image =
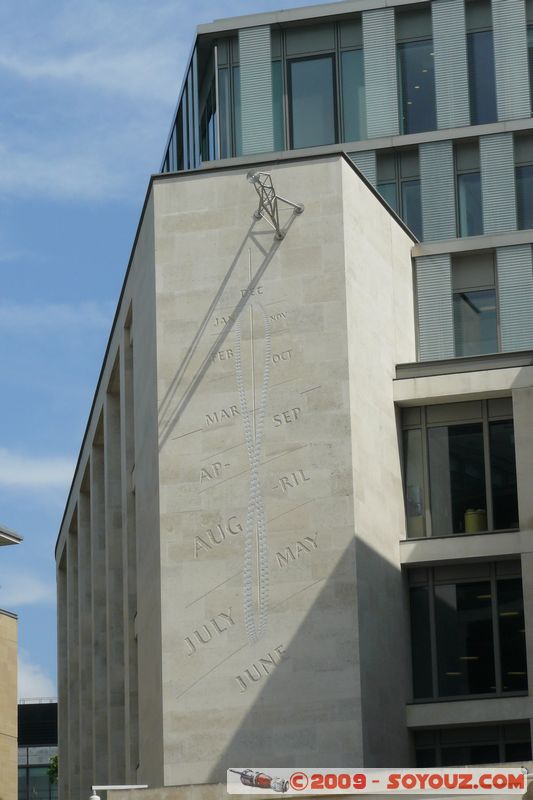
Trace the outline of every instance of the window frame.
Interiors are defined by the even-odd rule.
[[[408,223],[404,215],[405,213],[403,193],[403,184],[417,180],[420,194],[421,216],[421,228],[423,228],[422,199],[421,194],[421,184],[420,169],[419,150],[418,146],[391,151],[377,151],[377,159],[382,155],[392,154],[394,161],[394,176],[393,180],[383,181],[376,181],[376,189],[387,203],[386,199],[381,193],[380,186],[394,184],[396,196],[396,204],[397,208],[392,208],[395,212],[405,223],[408,227]],[[418,176],[402,176],[402,155],[410,151],[415,152],[418,163]],[[420,239],[423,240],[423,231],[422,229]],[[418,235],[417,231],[413,231],[417,237]]]
[[[505,575],[497,575],[497,562],[488,563],[489,575],[484,577],[476,577],[458,574],[456,577],[436,578],[436,567],[425,569],[426,581],[408,581],[408,604],[410,600],[411,589],[425,585],[428,590],[430,654],[431,662],[431,678],[433,693],[430,697],[414,698],[413,668],[412,651],[409,647],[409,653],[411,673],[411,704],[421,704],[460,701],[472,699],[477,700],[527,696],[530,689],[515,691],[503,691],[503,684],[501,670],[501,658],[498,607],[498,595],[497,591],[498,583],[507,580],[516,580],[519,576],[522,586],[522,606],[525,614],[524,587],[521,569],[517,569],[516,573]],[[491,591],[492,640],[493,649],[496,691],[489,693],[482,693],[439,696],[438,691],[438,665],[435,590],[436,585],[451,585],[479,583],[485,583],[490,581]],[[410,613],[408,608],[410,642],[413,638]],[[526,671],[526,679],[529,686],[529,676]]]
[[[292,83],[291,64],[296,63],[321,59],[330,59],[332,67],[333,93],[333,106],[334,144],[339,144],[339,116],[339,95],[340,82],[338,78],[339,72],[339,68],[337,56],[337,51],[326,50],[303,55],[292,56],[285,59],[286,91],[288,118],[288,146],[290,150],[297,150],[308,149],[313,147],[330,146],[321,144],[313,145],[307,145],[296,148],[294,144],[293,116],[292,111]]]
[[[453,151],[454,167],[455,189],[455,204],[456,230],[459,238],[469,238],[469,236],[484,236],[483,211],[483,198],[481,182],[481,166],[477,169],[473,168],[459,168],[458,161],[457,145],[464,143],[461,141],[454,143]],[[463,234],[461,230],[460,217],[460,204],[459,181],[459,177],[463,175],[474,175],[480,176],[480,195],[481,227],[482,229],[480,234]],[[474,141],[478,149],[479,156],[479,138],[476,138]]]
[[[496,56],[494,38],[494,27],[492,23],[489,25],[481,25],[467,26],[465,34],[467,69],[468,98],[469,102],[469,125],[474,126],[492,124],[498,121],[497,89],[496,82],[496,65],[495,60]],[[470,61],[470,50],[469,37],[478,33],[484,33],[489,31],[492,35],[492,54],[494,69],[494,80],[493,84],[494,90],[495,116],[493,120],[483,121],[473,121],[473,106],[471,86]]]
[[[426,34],[418,36],[410,36],[407,38],[402,37],[396,38],[395,45],[396,76],[397,84],[398,116],[399,136],[414,136],[438,130],[437,129],[437,88],[436,84],[435,65],[433,71],[434,104],[435,118],[433,127],[420,131],[405,131],[403,108],[402,78],[400,52],[400,48],[411,43],[424,42],[431,42],[434,51],[434,38],[433,34],[429,36]]]
[[[530,159],[522,160],[517,158],[517,138],[515,133],[513,144],[514,177],[515,187],[515,197],[517,217],[517,230],[531,230],[533,229],[520,226],[520,208],[518,190],[518,170],[524,167],[533,167],[533,153]],[[530,130],[526,135],[527,137],[528,133],[531,137],[532,132]],[[533,33],[533,24],[530,27]],[[533,92],[533,86],[531,91]]]
[[[500,307],[499,289],[498,280],[498,274],[495,261],[495,254],[491,252],[490,255],[493,264],[494,280],[494,284],[483,284],[471,285],[458,290],[453,290],[453,278],[452,281],[452,316],[453,312],[454,296],[465,292],[484,291],[494,289],[495,294],[496,312],[496,336],[497,348],[496,353],[502,352],[502,339],[501,330]],[[455,323],[453,323],[454,345],[454,358],[474,358],[477,356],[459,356],[455,354]],[[454,260],[452,255],[451,264],[451,270],[453,276]]]
[[[411,541],[424,540],[429,538],[438,539],[451,538],[457,536],[478,536],[480,532],[476,533],[461,532],[457,533],[433,535],[433,525],[431,509],[431,497],[430,482],[428,429],[454,425],[469,424],[476,422],[482,422],[485,487],[487,511],[487,530],[480,533],[490,535],[520,530],[520,527],[494,530],[493,494],[490,455],[490,423],[496,421],[512,421],[514,426],[514,417],[512,413],[507,412],[500,414],[489,413],[489,398],[476,401],[481,403],[481,417],[471,418],[458,418],[448,422],[427,422],[427,406],[419,406],[420,412],[420,422],[406,423],[402,420],[402,474],[406,538],[402,541]],[[407,499],[407,487],[406,476],[407,462],[405,457],[404,432],[409,430],[421,430],[421,443],[423,490],[422,494],[424,506],[423,521],[424,535],[419,537],[408,537]],[[515,466],[516,464],[516,448],[515,450]]]
[[[475,746],[479,744],[493,744],[498,746],[499,752],[499,759],[498,763],[513,763],[506,760],[505,755],[505,748],[506,744],[521,743],[522,740],[515,737],[506,738],[506,731],[513,727],[518,723],[482,724],[464,726],[460,727],[466,731],[471,730],[474,735],[467,741],[459,743],[455,746]],[[441,735],[443,731],[445,732],[456,730],[459,726],[450,726],[449,728],[423,729],[414,732],[413,739],[413,749],[415,753],[415,763],[417,751],[426,750],[434,750],[436,755],[434,767],[438,768],[442,766],[442,751],[448,744],[441,741]],[[493,739],[488,739],[482,742],[475,739],[475,732],[482,728],[496,728],[497,736]],[[429,733],[433,735],[433,743],[425,745],[417,745],[416,740],[416,733]],[[528,725],[528,721],[522,721],[524,727]],[[532,744],[530,733],[529,743],[531,748]]]

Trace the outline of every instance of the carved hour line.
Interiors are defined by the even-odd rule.
[[[292,382],[293,382],[299,378],[296,377],[292,377],[276,384],[274,384],[270,387],[271,389],[276,388],[287,383]]]
[[[320,583],[325,581],[325,578],[321,578],[301,589],[288,596],[288,597],[276,604],[271,606],[271,610],[277,608],[285,603],[297,595]]]
[[[187,604],[184,608],[188,608],[214,591],[223,585],[227,583],[242,573],[242,569],[236,573],[229,578],[222,582],[218,584],[199,597]]]
[[[248,646],[248,643],[245,644],[233,652],[205,673],[192,684],[179,694],[177,695],[176,699],[180,698],[191,689],[199,683],[206,677],[221,666],[225,662]]]
[[[204,492],[210,489],[218,487],[222,484],[226,482],[237,478],[249,472],[249,468],[248,468],[234,475],[224,479],[215,484],[209,485],[198,491],[199,494]],[[261,462],[260,466],[263,466],[275,460],[284,456],[295,452],[304,448],[308,446],[307,444],[305,445],[301,445],[276,455],[271,458]]]
[[[203,431],[203,428],[200,428],[178,436],[172,437],[174,439],[178,439],[186,437],[186,436],[194,434],[194,433]]]
[[[224,450],[211,455],[207,455],[197,462],[199,464],[203,464],[211,459],[230,451],[244,446],[246,442],[241,442],[240,444],[234,445]]]
[[[310,503],[316,502],[314,501],[321,498],[314,498],[304,502],[299,505],[294,507],[291,509],[273,517],[268,520],[268,522],[271,522],[284,516],[298,509]]]
[[[301,390],[300,394],[304,394],[315,390],[321,388],[321,385],[318,385],[302,391]]]

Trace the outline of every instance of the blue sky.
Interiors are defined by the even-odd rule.
[[[25,536],[22,545],[0,549],[0,607],[19,614],[19,697],[56,696],[56,635],[54,545],[113,315],[150,174],[158,169],[196,23],[222,17],[308,4],[292,0],[172,0],[4,0],[0,6],[0,360],[2,383],[0,395],[0,522]]]

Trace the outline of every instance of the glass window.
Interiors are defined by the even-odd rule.
[[[436,129],[436,115],[433,44],[431,40],[420,40],[398,44],[398,59],[401,115],[401,132],[405,134]]]
[[[498,352],[497,329],[496,298],[495,288],[487,290],[458,292],[453,295],[454,329],[455,341],[455,356],[468,356]]]
[[[492,495],[494,508],[494,529],[511,529],[519,527],[518,519],[517,486],[515,458],[514,429],[512,420],[499,420],[489,422],[490,454]]]
[[[343,141],[347,142],[361,140],[366,138],[366,107],[363,50],[358,48],[357,50],[345,51],[341,53],[342,94],[344,127],[343,136]]]
[[[421,586],[411,588],[410,599],[411,627],[412,631],[411,640],[413,679],[413,690],[415,698],[428,698],[433,696],[433,687],[431,671],[431,647],[429,597],[429,591],[427,586]]]
[[[418,238],[422,239],[422,218],[418,150],[409,149],[396,152],[377,153],[377,189],[385,200],[402,219]]]
[[[528,50],[529,71],[530,83],[530,90],[531,94],[530,99],[532,109],[533,111],[533,26],[528,26],[527,30]]]
[[[527,672],[524,619],[522,591],[522,583],[519,578],[498,581],[498,612],[500,643],[500,655],[503,691],[522,691],[527,690]]]
[[[420,429],[404,431],[405,478],[406,513],[407,519],[407,536],[416,538],[424,536],[424,494],[423,471],[422,438],[422,433]]]
[[[522,582],[520,577],[498,577],[499,564],[485,565],[486,578],[473,578],[471,569],[442,567],[427,571],[424,585],[412,585],[410,591],[411,636],[413,660],[413,694],[415,699],[445,698],[527,692],[527,670],[525,644]],[[446,754],[441,753],[443,765],[461,762],[464,757],[459,750],[453,749]],[[473,743],[466,738],[445,736],[441,744],[452,747]],[[508,742],[517,741],[523,745],[523,740],[516,732],[509,731]],[[478,741],[475,759],[482,759],[482,742]],[[437,675],[437,685],[433,685],[432,674]],[[424,742],[428,747],[434,744],[428,739]],[[408,578],[416,583],[419,578]]]
[[[494,259],[492,253],[486,254],[470,254],[463,256],[457,256],[452,259],[452,275],[455,355],[459,357],[498,352],[499,347],[498,338],[497,304],[495,284]]]
[[[336,143],[336,117],[334,69],[333,56],[330,55],[289,61],[289,89],[291,142],[293,149]]]
[[[396,182],[386,182],[384,183],[378,183],[377,187],[379,192],[383,198],[394,211],[399,215],[399,208]]]
[[[481,177],[479,172],[470,172],[472,173],[458,174],[457,179],[458,212],[459,220],[459,232],[460,236],[474,236],[483,234],[482,206],[481,185]]]
[[[477,401],[419,408],[420,418],[412,421],[404,412],[403,419],[404,489],[405,495],[407,537],[416,538],[428,535],[441,536],[519,529],[513,420],[508,418],[509,408],[491,412],[493,401]]]
[[[491,598],[491,587],[489,581],[472,583],[447,584],[435,586],[435,611],[437,644],[438,692],[440,697],[480,694],[489,694],[496,691]]]
[[[412,179],[407,181],[402,181],[401,185],[402,195],[402,217],[409,228],[419,239],[422,239],[422,214],[420,184],[419,179]]]
[[[283,109],[283,90],[282,67],[281,61],[276,61],[272,63],[272,81],[273,103],[273,118],[274,140],[274,148],[275,152],[284,150],[284,132]]]
[[[234,115],[234,151],[236,157],[242,155],[242,136],[241,113],[240,73],[239,65],[232,68],[233,78]]]
[[[518,217],[518,229],[533,228],[533,165],[524,165],[516,168],[517,211]]]
[[[460,425],[431,427],[428,431],[431,513],[433,535],[439,536],[457,533],[474,533],[487,530],[483,427],[481,423]]]
[[[219,116],[220,136],[220,158],[228,158],[231,154],[231,104],[229,80],[229,69],[225,67],[218,70],[218,87],[220,110]]]
[[[467,34],[467,46],[469,81],[470,109],[471,124],[481,124],[496,121],[497,117],[495,82],[493,35],[491,30],[473,32]]]
[[[457,728],[449,728],[415,731],[414,738],[417,767],[439,767],[527,761],[531,759],[531,740],[529,722],[522,724],[511,724],[500,726],[465,726]]]

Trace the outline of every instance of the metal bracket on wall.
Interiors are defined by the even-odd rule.
[[[275,231],[276,239],[281,240],[285,237],[285,232],[280,228],[278,201],[292,207],[297,214],[301,214],[304,209],[304,205],[300,203],[295,203],[276,194],[270,173],[258,171],[250,171],[247,175],[247,179],[254,187],[259,197],[259,204],[258,208],[254,213],[255,218],[259,219],[263,218]]]

